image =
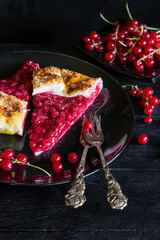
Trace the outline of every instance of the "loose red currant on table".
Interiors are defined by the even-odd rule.
[[[1,166],[5,171],[8,171],[12,170],[13,166],[13,163],[8,159],[4,160],[3,159]]]
[[[3,152],[3,156],[5,159],[9,159],[9,160],[13,158],[15,155],[14,151],[12,149],[8,149]]]
[[[78,155],[75,153],[73,152],[69,154],[68,157],[68,161],[72,163],[73,163],[77,162],[78,158]]]
[[[142,144],[146,144],[148,141],[148,136],[145,134],[141,134],[138,138],[138,143],[144,145]]]
[[[19,154],[19,155],[17,155],[16,159],[21,162],[23,163],[18,163],[19,165],[23,165],[28,162],[28,157],[25,154]],[[24,164],[23,164],[24,163]]]
[[[62,163],[58,162],[54,162],[52,167],[53,171],[57,172],[58,173],[62,171],[63,169],[63,167]]]
[[[153,122],[153,119],[149,116],[145,118],[144,121],[145,123],[149,124]]]
[[[60,154],[56,153],[55,153],[53,154],[52,154],[50,159],[52,163],[59,162],[61,161],[61,158]]]

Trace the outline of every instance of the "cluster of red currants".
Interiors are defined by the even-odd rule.
[[[28,158],[25,154],[21,154],[17,155],[16,159],[14,159],[15,153],[12,149],[6,149],[4,152],[0,151],[0,166],[1,166],[3,170],[8,171],[12,170],[14,162],[15,163],[17,163],[19,165],[23,165],[27,163],[28,162]]]
[[[108,62],[113,62],[117,58],[120,62],[124,64],[124,63],[128,62],[134,65],[138,72],[144,70],[144,67],[152,68],[155,64],[156,60],[160,61],[160,36],[159,29],[155,28],[148,27],[139,23],[138,20],[132,18],[127,3],[126,8],[130,18],[130,20],[126,21],[124,25],[120,25],[119,21],[115,20],[112,22],[108,21],[102,14],[100,14],[101,18],[108,23],[113,25],[113,32],[109,33],[108,35],[102,36],[96,32],[92,32],[83,39],[84,44],[87,51],[92,51],[96,49],[98,53],[99,52],[103,52],[104,59]],[[148,30],[156,30],[154,31],[148,32]]]
[[[61,162],[61,155],[59,153],[55,153],[51,155],[50,159],[53,164],[52,167],[53,171],[57,172],[58,173],[62,171],[63,169],[63,164]],[[68,160],[70,163],[74,163],[78,161],[78,155],[76,153],[72,152],[68,154]]]
[[[104,47],[100,34],[99,34],[96,32],[91,32],[91,33],[83,38],[83,41],[85,45],[86,50],[91,52],[92,51],[96,49],[97,52],[103,52],[105,48]]]
[[[148,124],[152,123],[153,120],[151,116],[150,115],[152,114],[155,107],[158,106],[159,102],[159,99],[157,97],[153,96],[153,91],[151,87],[147,87],[143,89],[136,86],[132,86],[132,90],[130,91],[131,95],[136,97],[141,98],[140,103],[140,105],[143,109],[144,114],[150,116],[147,116],[144,120],[145,123]],[[148,141],[148,136],[145,134],[143,134],[138,137],[138,143],[143,144],[147,143]]]

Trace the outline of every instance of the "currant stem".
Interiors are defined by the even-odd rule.
[[[126,9],[129,16],[132,21],[133,18],[130,12],[129,7],[127,2],[126,5]]]
[[[26,165],[37,169],[42,171],[48,175],[49,177],[49,181],[50,183],[51,174],[42,168],[39,167],[35,165],[33,165],[28,162],[26,163],[19,161],[18,160],[13,158],[13,165],[14,163]]]
[[[102,14],[103,13],[100,13],[100,17],[106,22],[109,24],[113,25],[117,25],[117,23],[110,22],[110,21],[105,18]]]
[[[128,87],[132,87],[132,89],[137,87],[137,85],[122,85],[123,88]]]
[[[156,31],[160,30],[160,28],[149,27],[147,26],[145,27],[149,30],[153,30]]]

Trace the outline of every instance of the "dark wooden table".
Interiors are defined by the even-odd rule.
[[[86,192],[87,201],[82,207],[75,210],[64,206],[64,196],[71,184],[67,184],[47,187],[37,187],[11,186],[7,184],[0,183],[0,240],[16,239],[34,240],[41,239],[49,240],[66,239],[75,240],[83,239],[102,240],[100,239],[119,240],[156,240],[160,239],[160,146],[160,116],[159,105],[155,110],[152,115],[154,121],[150,126],[144,123],[144,117],[139,107],[135,105],[135,125],[132,137],[127,147],[117,159],[110,164],[111,172],[119,182],[124,192],[129,197],[128,206],[122,211],[116,210],[112,210],[106,201],[106,191],[104,175],[102,170],[86,178],[87,189]],[[40,45],[21,45],[13,44],[9,45],[5,44],[0,46],[0,52],[4,52],[24,50],[41,50],[54,51],[68,54],[95,63],[79,52],[74,47],[60,46],[59,47]],[[155,84],[148,83],[107,70],[121,85],[128,84],[133,84],[143,88],[150,85],[154,91],[154,95],[160,98],[160,81]],[[149,142],[145,145],[139,145],[136,138],[142,133],[146,133],[149,138]]]

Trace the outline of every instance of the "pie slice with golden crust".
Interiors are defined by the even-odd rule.
[[[38,64],[31,61],[26,61],[23,65],[11,78],[5,79],[1,79],[0,82],[0,133],[7,134],[17,134],[22,135],[23,133],[24,126],[26,117],[28,112],[27,110],[32,92],[32,84],[31,82],[33,73],[33,69],[38,68],[40,68]]]
[[[29,135],[29,144],[31,148],[35,155],[39,155],[39,154],[48,150],[54,146],[54,145],[70,128],[94,101],[99,94],[102,88],[103,83],[101,78],[94,78],[83,75],[83,74],[64,69],[60,69],[55,67],[47,67],[43,69],[38,69],[34,70],[32,83],[33,85],[33,102],[34,110],[32,114],[32,128],[28,131]]]

